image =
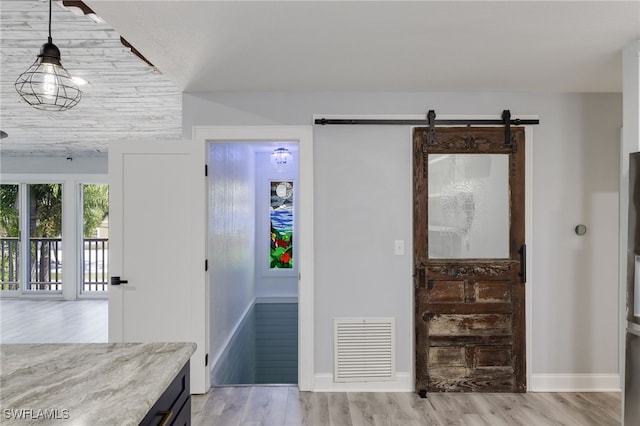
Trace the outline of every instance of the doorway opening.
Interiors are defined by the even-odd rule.
[[[211,371],[211,383],[215,386],[269,384],[298,384],[298,291],[299,229],[297,216],[299,200],[298,191],[298,141],[257,141],[212,142],[208,144],[208,212],[209,231],[208,246],[209,316]]]

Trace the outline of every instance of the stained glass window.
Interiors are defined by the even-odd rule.
[[[290,180],[279,180],[270,182],[270,192],[271,190],[270,202],[270,269],[289,269],[293,268],[294,242],[293,236],[294,214],[293,196],[294,192],[294,182]]]

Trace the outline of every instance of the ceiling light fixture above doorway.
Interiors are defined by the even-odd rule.
[[[275,169],[281,171],[287,169],[288,165],[292,158],[292,155],[288,149],[283,147],[281,147],[274,150],[271,155],[271,163]]]

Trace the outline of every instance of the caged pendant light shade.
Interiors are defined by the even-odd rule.
[[[37,109],[55,111],[65,111],[77,105],[82,96],[82,92],[62,65],[60,51],[52,42],[51,33],[51,0],[49,0],[49,31],[48,42],[42,45],[40,53],[34,63],[23,73],[17,79],[14,86],[19,95],[29,104]]]

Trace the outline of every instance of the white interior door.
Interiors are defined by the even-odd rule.
[[[191,393],[204,393],[209,386],[205,357],[208,346],[205,315],[206,203],[204,142],[191,141],[127,141],[109,144],[110,226],[110,275],[128,282],[109,287],[109,342],[194,341],[198,347],[191,359]]]

